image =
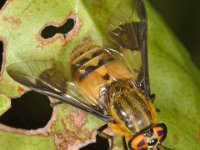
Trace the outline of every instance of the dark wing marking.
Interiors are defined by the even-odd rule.
[[[107,122],[108,122],[112,121],[111,117],[103,113],[104,110],[102,110],[95,106],[91,104],[87,104],[87,99],[86,99],[80,94],[78,89],[76,87],[71,81],[70,83],[69,71],[67,70],[67,66],[62,62],[58,62],[50,60],[45,60],[47,61],[30,61],[12,64],[7,67],[7,71],[10,76],[15,80],[23,85],[28,87],[33,90],[42,94],[53,97],[68,103],[74,106],[91,113],[95,115],[101,119]]]
[[[104,47],[118,59],[123,60],[124,64],[131,70],[138,73],[138,80],[135,84],[142,90],[147,97],[151,96],[150,95],[150,88],[149,81],[147,51],[147,16],[145,6],[143,0],[122,0],[119,5],[114,12],[110,19],[104,43]]]

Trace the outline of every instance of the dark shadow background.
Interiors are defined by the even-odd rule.
[[[200,0],[149,0],[151,3],[157,10],[164,19],[168,25],[187,49],[191,55],[193,61],[200,69]]]

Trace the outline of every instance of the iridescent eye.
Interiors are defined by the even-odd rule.
[[[166,139],[167,132],[167,128],[165,124],[161,123],[162,124],[157,124],[153,129],[155,134],[160,142],[164,141],[165,137]]]
[[[142,150],[148,148],[148,145],[144,136],[145,135],[139,135],[135,137],[129,141],[129,148],[132,150]]]

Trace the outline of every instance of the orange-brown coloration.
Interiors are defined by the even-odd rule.
[[[200,140],[200,129],[198,132],[198,137]]]
[[[114,91],[110,93],[117,94],[118,94],[118,96],[114,95],[113,96],[119,98],[112,98],[112,96],[108,96],[110,97],[110,105],[109,109],[111,116],[115,119],[115,123],[118,127],[117,129],[114,125],[109,126],[112,128],[113,126],[113,130],[122,135],[128,139],[130,139],[134,134],[138,133],[142,130],[149,126],[155,122],[155,110],[153,106],[150,101],[147,100],[145,96],[140,93],[137,89],[126,88],[121,85],[122,89],[119,89],[123,92],[118,93],[115,91]],[[133,117],[134,122],[132,122],[133,127],[132,128],[128,128],[123,119],[122,119],[117,111],[121,109],[124,110],[125,110],[126,115],[132,117]],[[118,110],[114,107],[113,107],[117,102],[120,106],[120,109],[118,106]],[[137,99],[137,97],[130,97],[134,94],[135,94],[139,96],[141,98]],[[141,116],[137,118],[135,116],[139,111],[141,115]],[[129,84],[125,82],[124,83],[125,86]],[[138,124],[141,124],[139,127]],[[127,99],[128,97],[128,100],[124,100]],[[138,121],[139,118],[139,123]],[[140,123],[143,122],[142,124]]]
[[[143,148],[147,148],[148,146],[148,145],[144,136],[142,135],[137,136],[136,138],[133,138],[135,139],[131,141],[131,146],[132,148],[137,150],[138,148],[138,143],[142,141],[144,141],[145,144],[141,147],[139,147],[140,149]]]
[[[178,135],[176,133],[173,137],[173,142],[176,146],[178,144],[179,140]]]
[[[137,78],[137,74],[133,74],[125,67],[118,61],[113,58],[109,53],[102,49],[97,45],[93,44],[92,43],[90,38],[87,38],[83,40],[84,45],[80,44],[72,51],[71,56],[72,76],[74,81],[81,92],[92,104],[96,105],[100,102],[98,100],[100,96],[101,89],[104,88],[108,87],[111,83],[116,81],[119,80],[126,80],[130,79],[134,80]]]
[[[129,139],[132,137],[131,133],[130,132],[125,125],[121,122],[117,124],[113,123],[108,123],[108,127],[112,129],[112,131],[113,131],[119,135],[123,136]]]
[[[76,111],[71,113],[66,117],[69,122],[73,123],[73,126],[78,130],[79,128],[80,130],[82,126],[86,123],[86,119],[87,113],[82,111],[82,110],[77,109],[79,110]]]
[[[103,107],[108,110],[109,113],[114,120],[115,124],[109,122],[109,127],[113,129],[117,133],[129,139],[135,134],[155,123],[155,110],[152,104],[144,95],[140,90],[133,86],[133,82],[137,80],[138,76],[138,73],[129,71],[122,63],[117,60],[109,53],[105,49],[101,48],[97,45],[93,44],[90,39],[84,39],[84,45],[80,44],[72,51],[71,56],[71,62],[72,74],[73,80],[76,85],[80,91],[87,99],[87,104],[97,106]],[[106,93],[108,94],[109,104],[104,98],[101,102],[102,90],[107,90]],[[118,112],[122,109],[125,114],[131,118],[129,124],[125,123],[126,118]],[[119,105],[120,108],[115,108],[115,104]],[[127,127],[131,125],[133,127]]]
[[[159,136],[158,132],[163,130],[163,128],[159,127],[155,127],[153,128],[154,132],[155,134],[156,132],[156,135],[160,141],[161,138],[163,138],[164,134],[160,136]]]
[[[91,101],[95,102],[95,100],[98,104],[97,98],[98,100],[99,96],[101,88],[108,86],[110,84],[116,80],[119,79],[124,80],[122,79],[127,79],[134,78],[132,74],[128,73],[128,71],[119,63],[115,61],[112,61],[100,67],[96,70],[91,73],[85,78],[81,81],[77,81],[77,84],[78,86],[81,90]],[[107,74],[111,77],[110,78],[109,80],[104,80],[102,76],[106,74]],[[119,73],[118,70],[121,70]]]
[[[76,57],[78,57],[82,54],[88,51],[89,50],[90,50],[96,46],[97,46],[97,45],[93,43],[92,39],[89,37],[87,37],[83,39],[81,43],[80,43],[76,46],[75,47],[71,53],[71,59],[72,61],[76,59],[78,58]]]
[[[3,17],[2,21],[3,20],[4,21],[12,24],[12,29],[14,29],[14,30],[19,28],[19,27],[21,23],[20,19],[11,17]]]
[[[149,110],[151,112],[151,116],[150,114],[151,118],[149,119],[153,120],[154,123],[156,120],[156,111],[153,105],[150,100],[146,99],[148,98],[144,96],[145,95],[140,92],[138,91],[140,90],[137,90],[137,94],[141,97],[142,101],[143,99],[145,104],[146,102],[147,110]]]
[[[20,86],[19,85],[17,90],[19,94],[20,95],[21,95],[25,92],[24,88],[23,88]]]
[[[85,115],[88,115],[80,110],[72,112],[71,113],[66,115],[67,120],[63,118],[61,121],[61,126],[65,129],[61,131],[60,130],[56,131],[54,131],[54,141],[56,148],[56,150],[75,149],[77,149],[77,145],[81,146],[85,146],[86,145],[92,141],[95,142],[96,132],[95,130],[90,131],[83,127],[87,124]],[[68,107],[70,106],[64,105],[62,109],[64,113]],[[71,127],[75,128],[73,132],[72,129],[68,129]],[[82,145],[80,144],[85,143]]]

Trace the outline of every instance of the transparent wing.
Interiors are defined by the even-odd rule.
[[[118,59],[126,65],[129,69],[135,73],[138,73],[138,80],[134,82],[144,93],[148,98],[150,95],[150,90],[148,70],[147,49],[147,17],[145,7],[143,0],[122,0],[114,12],[109,21],[107,32],[105,35],[104,46],[114,57]]]
[[[47,61],[31,61],[23,62],[12,64],[7,67],[7,71],[10,76],[15,80],[23,85],[28,87],[33,90],[42,94],[50,96],[58,99],[68,103],[81,109],[91,113],[95,115],[101,119],[105,121],[111,121],[111,117],[102,112],[106,110],[101,110],[99,107],[87,102],[87,99],[83,96],[81,94],[77,88],[70,80],[70,74],[67,68],[67,65],[62,62],[58,62],[50,60],[45,60]]]

